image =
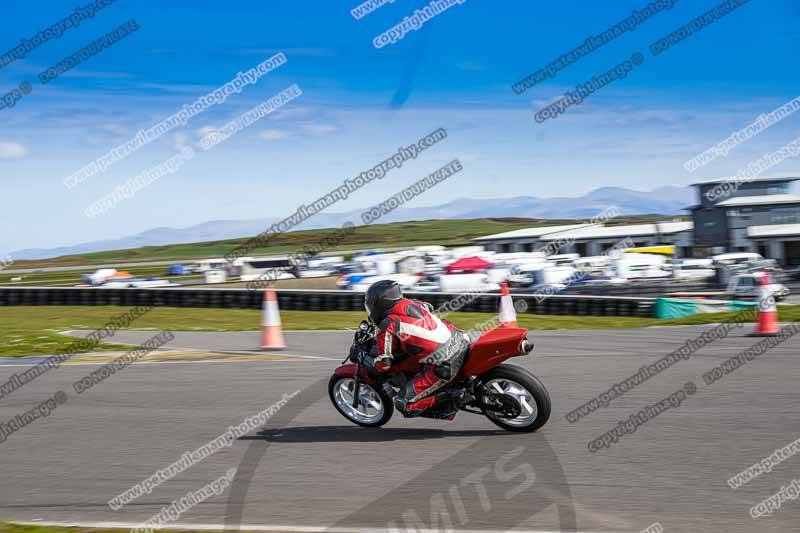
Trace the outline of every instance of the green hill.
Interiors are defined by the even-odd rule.
[[[570,219],[554,220],[515,218],[485,218],[458,220],[428,220],[359,226],[339,244],[329,250],[344,250],[425,245],[435,244],[449,246],[470,244],[470,239],[491,234],[532,227],[574,223],[583,221]],[[14,268],[40,268],[58,266],[78,266],[111,263],[131,263],[153,261],[183,261],[202,258],[223,257],[237,246],[247,241],[249,236],[235,239],[182,244],[176,244],[70,255],[40,260],[21,260],[14,263]],[[315,229],[289,232],[272,236],[269,246],[252,250],[248,255],[265,255],[298,252],[305,246],[315,245],[334,233],[337,229]],[[615,218],[615,224],[645,223],[664,219],[658,214]]]

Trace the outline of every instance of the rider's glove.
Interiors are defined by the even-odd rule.
[[[355,345],[351,346],[349,356],[351,360],[355,361],[360,353],[361,351],[359,347],[354,344]]]
[[[433,311],[434,313],[434,308],[432,304],[428,302],[424,302],[420,301],[418,302],[427,310],[432,313]]]

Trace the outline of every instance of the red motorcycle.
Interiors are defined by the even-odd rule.
[[[460,371],[451,384],[436,393],[437,403],[420,416],[431,418],[449,418],[458,410],[484,415],[497,426],[509,431],[532,432],[542,427],[549,419],[551,408],[550,396],[543,384],[527,370],[503,363],[507,358],[528,355],[534,348],[527,338],[527,330],[520,328],[498,328],[487,331],[470,344],[468,354]],[[336,409],[351,422],[364,427],[378,427],[388,422],[394,412],[393,398],[403,390],[407,381],[422,369],[420,363],[411,356],[394,365],[386,372],[378,372],[372,369],[370,351],[375,341],[376,327],[372,324],[363,320],[355,333],[349,355],[335,371],[329,382],[329,396]]]

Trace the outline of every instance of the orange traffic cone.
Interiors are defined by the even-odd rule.
[[[262,311],[262,349],[275,350],[283,349],[286,347],[282,333],[282,329],[278,304],[274,289],[268,287],[264,292],[263,306]]]
[[[758,320],[756,329],[752,335],[755,336],[775,336],[779,334],[780,328],[776,303],[768,287],[770,283],[769,273],[765,272],[759,279],[760,289],[758,311]]]
[[[517,321],[516,312],[507,282],[503,281],[501,284],[501,295],[499,307],[499,315],[500,327],[504,327],[517,328]]]

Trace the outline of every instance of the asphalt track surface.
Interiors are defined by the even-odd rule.
[[[0,444],[0,520],[139,524],[187,492],[197,490],[233,467],[239,468],[233,487],[185,512],[177,523],[253,527],[331,528],[337,531],[376,531],[397,526],[401,532],[419,516],[419,527],[446,527],[448,517],[457,530],[640,531],[658,521],[665,531],[775,532],[800,531],[800,500],[787,501],[770,516],[752,520],[748,510],[800,475],[800,454],[734,491],[725,480],[800,437],[800,340],[790,339],[712,385],[705,385],[700,375],[758,340],[745,337],[750,325],[711,344],[577,423],[569,423],[563,415],[712,326],[609,331],[534,331],[535,355],[511,360],[531,370],[547,385],[553,400],[552,420],[537,434],[503,433],[481,416],[462,413],[452,422],[395,417],[381,430],[353,428],[330,405],[324,385],[350,342],[349,332],[288,332],[288,360],[214,363],[135,364],[78,396],[71,384],[97,367],[93,365],[63,365],[0,400],[0,421],[5,421],[63,389],[69,400],[44,419],[37,420]],[[296,390],[302,390],[271,419],[264,430],[249,434],[115,512],[106,501],[237,424]],[[607,448],[591,454],[586,445],[634,412],[669,395],[690,380],[697,384],[698,392]],[[258,345],[258,333],[176,333],[171,347],[210,350],[247,351]],[[154,332],[118,332],[114,341],[132,343],[150,338]],[[20,366],[0,366],[0,380],[24,369]],[[326,359],[292,358],[296,354]]]

